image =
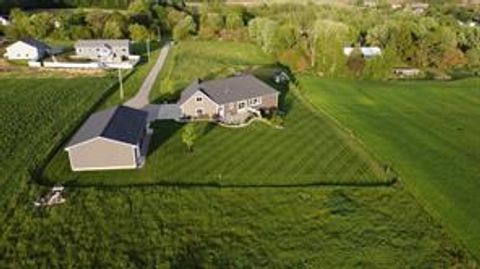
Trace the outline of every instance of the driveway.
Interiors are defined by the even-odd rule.
[[[176,104],[150,104],[143,108],[144,111],[148,112],[148,122],[152,122],[156,120],[174,120],[179,121],[182,116],[182,113],[180,107]]]
[[[136,95],[131,99],[126,102],[125,105],[134,108],[141,109],[145,107],[149,104],[149,97],[151,89],[152,89],[158,75],[162,68],[167,57],[169,51],[171,47],[171,42],[167,42],[162,48],[160,53],[155,64],[148,74]]]

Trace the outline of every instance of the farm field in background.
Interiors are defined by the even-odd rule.
[[[449,82],[379,82],[332,80],[309,77],[302,77],[303,92],[312,102],[332,115],[349,128],[374,152],[381,158],[393,165],[408,188],[414,192],[415,196],[448,226],[474,253],[476,257],[480,257],[480,206],[480,200],[477,191],[480,186],[480,89],[480,79],[461,80]]]

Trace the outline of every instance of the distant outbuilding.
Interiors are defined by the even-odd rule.
[[[43,58],[50,49],[50,47],[44,43],[38,40],[31,38],[27,38],[18,41],[12,44],[6,48],[6,52],[4,55],[4,57],[10,60],[31,60],[35,61]]]
[[[398,77],[401,78],[407,78],[418,77],[421,73],[421,71],[420,70],[416,68],[404,67],[398,67],[393,69],[393,74]]]
[[[118,106],[92,114],[73,137],[67,145],[65,149],[68,153],[72,171],[104,170],[123,169],[134,169],[142,166],[144,161],[144,153],[148,143],[146,139],[148,124],[147,118],[148,114],[147,112],[124,106]]]
[[[379,56],[383,53],[382,52],[381,48],[377,47],[360,47],[357,49],[359,49],[364,57],[369,58]],[[343,51],[344,55],[349,56],[350,56],[352,52],[357,48],[353,47],[344,47]]]

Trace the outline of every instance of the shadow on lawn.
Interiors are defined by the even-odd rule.
[[[197,189],[201,188],[212,189],[260,189],[277,188],[281,189],[296,188],[323,188],[330,187],[328,188],[345,187],[360,188],[383,187],[391,187],[398,186],[398,179],[395,177],[386,181],[356,182],[351,181],[349,182],[322,182],[300,183],[289,183],[285,184],[281,183],[277,184],[225,184],[218,182],[208,182],[204,183],[188,182],[163,182],[141,183],[136,183],[116,185],[112,185],[99,183],[77,184],[78,181],[75,180],[64,183],[62,186],[78,188],[93,188],[108,190],[117,190],[126,188],[161,187],[165,187],[189,189]]]
[[[178,132],[182,128],[184,124],[179,122],[171,121],[155,121],[151,126],[154,130],[154,134],[151,139],[147,156],[151,155],[155,151]]]
[[[279,107],[282,112],[286,115],[290,112],[294,104],[293,100],[291,98],[287,98],[291,86],[298,84],[294,74],[291,71],[289,67],[278,62],[270,65],[265,65],[249,71],[263,81],[280,92],[279,99]],[[290,80],[289,82],[277,83],[275,81],[275,75],[277,72],[281,72],[286,73]]]

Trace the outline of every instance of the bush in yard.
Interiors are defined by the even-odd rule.
[[[356,77],[357,77],[361,76],[365,67],[365,65],[366,61],[361,52],[358,48],[355,48],[349,57],[348,56],[347,64],[349,71]]]
[[[193,123],[188,123],[183,129],[181,137],[182,137],[182,142],[186,145],[187,149],[189,152],[193,151],[193,146],[198,137],[198,132],[195,124]]]
[[[244,26],[244,23],[241,14],[234,12],[232,12],[228,14],[227,13],[225,25],[227,29],[232,30],[240,28]]]
[[[266,116],[270,123],[276,126],[283,126],[284,124],[284,118],[280,111],[276,110],[268,110],[268,114]]]

